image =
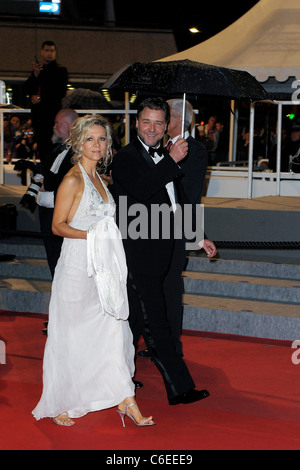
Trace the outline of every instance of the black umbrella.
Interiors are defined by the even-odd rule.
[[[89,110],[90,109],[111,109],[111,105],[107,102],[101,93],[88,89],[79,88],[69,92],[62,100],[62,107],[64,108],[85,109]]]
[[[267,93],[260,83],[251,75],[247,72],[211,65],[189,60],[180,60],[176,61],[146,62],[137,62],[126,66],[110,77],[102,87],[111,90],[120,90],[129,91],[134,93],[141,92],[158,93],[172,95],[180,94],[207,95],[228,97],[234,99],[248,99],[252,101],[267,99]]]
[[[260,83],[250,74],[246,72],[218,66],[206,64],[186,59],[187,60],[152,62],[138,62],[125,66],[109,78],[102,88],[112,90],[122,90],[137,93],[161,94],[174,95],[183,94],[182,136],[184,133],[185,109],[185,104],[186,94],[219,96],[228,97],[232,99],[248,99],[252,101],[264,100],[268,97],[267,93]]]

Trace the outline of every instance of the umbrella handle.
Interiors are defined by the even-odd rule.
[[[182,118],[182,127],[181,134],[182,138],[184,138],[185,130],[185,113],[186,97],[186,93],[184,93],[183,96],[183,101]]]

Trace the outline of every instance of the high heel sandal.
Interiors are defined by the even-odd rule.
[[[134,417],[134,416],[128,413],[127,409],[133,406],[138,404],[137,403],[135,400],[135,402],[130,404],[131,405],[126,405],[122,402],[121,404],[125,407],[125,411],[123,411],[119,409],[116,410],[120,417],[122,421],[123,425],[124,428],[125,426],[125,416],[129,417],[137,426],[141,427],[148,426],[152,426],[156,424],[152,419],[150,421],[146,422],[147,417],[146,419],[144,416],[143,419],[142,423],[138,423]]]
[[[73,426],[75,424],[69,417],[67,413],[61,413],[61,414],[54,418],[52,418],[54,423],[60,426],[69,427]]]

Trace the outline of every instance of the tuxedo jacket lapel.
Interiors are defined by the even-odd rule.
[[[153,166],[155,166],[155,163],[152,158],[143,145],[138,138],[133,141],[133,143],[138,151],[143,157],[148,164],[148,165]]]
[[[149,166],[154,166],[156,165],[151,156],[147,151],[139,139],[134,139],[133,143],[138,151],[143,157]],[[178,178],[173,179],[176,202],[178,202]],[[167,190],[165,186],[163,189],[169,205],[171,205],[171,201]]]

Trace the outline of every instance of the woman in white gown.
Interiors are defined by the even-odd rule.
[[[43,368],[43,391],[40,401],[32,413],[37,420],[46,417],[52,417],[55,423],[64,426],[72,426],[75,418],[79,418],[90,412],[116,406],[124,427],[124,417],[128,416],[139,426],[155,425],[151,417],[143,417],[134,398],[134,385],[132,379],[134,372],[134,347],[128,321],[128,305],[126,287],[127,267],[120,233],[114,221],[115,205],[112,197],[97,172],[97,165],[101,159],[104,166],[110,162],[112,141],[110,124],[100,115],[87,115],[77,120],[72,128],[70,138],[77,162],[65,177],[58,190],[52,225],[53,233],[65,238],[55,272],[49,308],[48,336],[45,348]]]

